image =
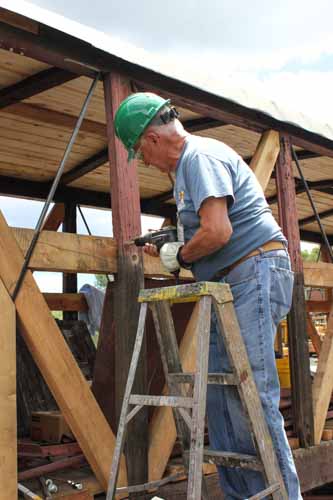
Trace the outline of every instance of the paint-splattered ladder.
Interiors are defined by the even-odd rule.
[[[208,282],[197,283],[152,289],[141,290],[139,297],[141,307],[137,333],[119,424],[107,495],[107,500],[114,498],[121,454],[123,450],[127,423],[146,405],[172,407],[178,434],[183,450],[184,463],[188,471],[187,499],[192,500],[209,497],[202,476],[203,460],[230,467],[239,467],[262,471],[266,484],[265,490],[253,496],[248,500],[257,500],[270,496],[275,500],[284,500],[288,498],[269,432],[265,420],[260,399],[253,378],[251,369],[233,306],[233,299],[228,285]],[[237,386],[240,397],[248,416],[253,438],[257,451],[257,456],[215,451],[204,449],[204,437],[207,383]],[[169,396],[157,396],[132,394],[132,388],[141,349],[148,305],[152,312],[166,380],[169,390]],[[183,373],[170,306],[172,302],[199,301],[199,317],[196,328],[197,342],[196,373]],[[220,332],[225,343],[233,373],[208,373],[208,364],[211,310],[212,303],[218,320]],[[131,492],[148,490],[159,486],[175,478],[171,477],[141,485],[118,489],[117,492]],[[185,389],[190,386],[190,395]]]

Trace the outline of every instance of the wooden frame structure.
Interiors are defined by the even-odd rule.
[[[270,116],[126,61],[45,25],[0,8],[0,54],[18,68],[15,77],[0,69],[0,77],[5,81],[0,92],[0,134],[9,142],[0,169],[0,194],[38,199],[46,199],[63,141],[75,123],[76,103],[90,79],[99,71],[103,74],[103,83],[92,105],[97,111],[83,121],[79,142],[55,196],[56,203],[46,222],[30,263],[30,268],[15,303],[19,329],[99,481],[106,486],[114,439],[110,425],[110,403],[105,402],[105,389],[112,378],[108,363],[111,346],[109,337],[114,334],[117,356],[115,362],[116,392],[114,403],[119,414],[138,317],[136,298],[146,276],[167,276],[158,261],[142,255],[135,247],[125,243],[141,232],[140,213],[175,218],[175,209],[169,180],[149,174],[142,165],[128,167],[124,151],[114,134],[113,118],[120,101],[134,89],[151,90],[169,98],[184,111],[184,125],[189,131],[228,140],[244,133],[252,148],[243,147],[243,155],[254,171],[288,238],[295,277],[294,299],[289,321],[293,406],[297,433],[303,450],[296,452],[301,465],[312,460],[328,462],[333,459],[333,442],[319,445],[333,388],[333,372],[330,366],[333,353],[333,327],[330,301],[326,301],[326,309],[330,308],[329,331],[320,349],[318,372],[311,383],[307,343],[306,308],[303,291],[304,285],[333,288],[333,263],[302,263],[300,256],[300,237],[321,243],[321,237],[314,225],[313,216],[304,200],[304,188],[294,173],[290,147],[296,146],[311,188],[316,194],[330,243],[333,243],[333,174],[333,141],[293,124],[279,121]],[[49,313],[48,304],[67,312],[85,309],[87,304],[76,292],[75,280],[77,273],[117,273],[116,284],[108,286],[103,316],[93,395],[82,376]],[[120,484],[160,479],[163,475],[175,441],[175,431],[170,410],[159,408],[148,426],[145,412],[131,430],[132,449],[121,466]],[[32,231],[25,229],[10,228],[1,214],[0,219],[0,295],[6,306],[0,324],[12,340],[14,326],[12,293]],[[78,204],[112,209],[114,238],[75,235],[75,208]],[[32,270],[57,271],[65,272],[64,295],[43,297],[33,279]],[[43,171],[28,138],[35,126],[46,128],[50,156]],[[184,366],[190,371],[195,358],[193,318],[181,342],[180,352]],[[15,158],[9,149],[18,147],[9,131],[14,118],[17,122],[17,132],[23,143],[31,148]],[[333,479],[333,469],[316,480],[301,476],[303,491]],[[8,390],[13,390],[13,371],[9,370],[11,377],[0,377],[0,399],[8,399]],[[314,178],[306,162],[321,161],[326,175],[322,178]],[[15,470],[8,457],[8,472],[0,473],[0,491],[3,481],[16,482]],[[4,450],[15,437],[12,418],[7,441],[0,441],[0,460],[4,455]],[[66,92],[74,98],[70,112],[59,104]],[[146,368],[143,361],[137,383],[137,392],[144,388]],[[14,343],[1,352],[2,359],[13,360]],[[31,313],[37,307],[39,312],[38,326]],[[56,232],[62,222],[66,233]],[[0,426],[7,426],[0,414]],[[70,384],[65,378],[70,368]],[[110,166],[110,181],[108,177],[107,162]],[[9,413],[14,411],[11,399]],[[191,277],[186,271],[182,278]]]

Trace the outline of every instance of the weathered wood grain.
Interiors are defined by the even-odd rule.
[[[279,133],[273,130],[267,130],[262,135],[250,163],[250,167],[255,174],[264,192],[267,187],[273,170],[280,150]]]
[[[0,484],[1,498],[4,500],[15,500],[17,497],[17,433],[16,410],[16,316],[15,307],[3,283],[0,278],[0,302],[1,306],[0,323],[0,432]]]
[[[23,282],[15,302],[20,330],[34,358],[57,402],[65,418],[78,441],[82,450],[99,480],[106,489],[112,453],[115,442],[114,436],[98,406],[75,360],[69,350],[38,288],[30,271],[28,271]],[[8,292],[12,293],[23,263],[23,257],[13,235],[2,214],[0,214],[0,276]],[[120,482],[126,484],[126,471],[124,462],[122,462]]]

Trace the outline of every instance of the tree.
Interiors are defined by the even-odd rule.
[[[312,251],[306,250],[302,250],[301,253],[303,261],[317,262],[320,250],[320,247],[315,247],[310,250]]]
[[[105,290],[106,288],[108,279],[106,275],[98,274],[96,275],[95,276],[95,286],[98,288],[102,290]],[[113,275],[109,275],[110,280],[113,281]]]

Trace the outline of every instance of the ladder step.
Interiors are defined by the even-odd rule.
[[[204,296],[213,296],[218,303],[222,304],[228,302],[232,302],[233,298],[228,284],[224,284],[212,282],[196,282],[188,284],[149,289],[141,289],[138,298],[138,302],[152,302],[161,301],[182,302],[197,301]]]
[[[132,394],[129,399],[129,404],[135,405],[158,406],[168,406],[176,408],[178,407],[183,408],[193,408],[193,398],[188,397],[168,396],[162,396],[140,395]]]
[[[236,379],[234,375],[230,373],[208,373],[208,384],[225,385],[237,385]],[[193,384],[195,375],[194,373],[169,373],[169,377],[171,381],[176,383]]]
[[[233,452],[222,452],[208,449],[204,449],[204,462],[214,463],[217,465],[222,465],[228,467],[238,467],[244,469],[249,469],[259,471],[263,471],[263,466],[260,460],[256,456],[252,455],[244,454],[240,454]]]
[[[137,493],[151,490],[156,489],[171,482],[177,481],[184,476],[184,472],[180,472],[175,474],[168,476],[160,480],[157,480],[142,484],[124,487],[117,488],[116,491],[117,494],[124,494]]]
[[[269,495],[281,489],[279,484],[277,483],[273,485],[272,485],[264,490],[253,496],[249,497],[249,499],[247,500],[260,500],[265,498]]]

